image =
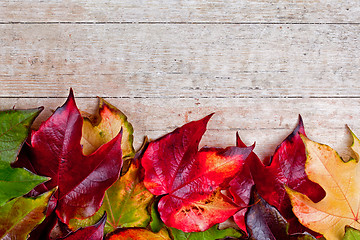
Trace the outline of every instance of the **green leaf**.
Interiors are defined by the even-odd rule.
[[[0,208],[0,239],[26,239],[28,234],[45,218],[44,212],[45,212],[49,199],[53,191],[42,195],[36,199],[32,198],[19,197],[14,199],[10,201]]]
[[[81,221],[75,219],[69,222],[72,229],[75,229],[79,227],[84,227],[96,223],[101,217],[104,210],[109,214],[106,222],[104,233],[108,233],[113,231],[117,228],[140,227],[146,227],[150,221],[150,215],[147,209],[154,197],[145,187],[140,177],[140,170],[138,162],[134,162],[130,167],[127,173],[116,182],[106,191],[103,204],[99,211],[92,217]]]
[[[346,226],[345,229],[345,234],[343,238],[343,240],[359,240],[360,238],[360,231],[349,226]]]
[[[30,127],[34,120],[42,110],[44,108],[36,108],[38,109],[20,110],[15,110],[1,111],[0,114],[0,206],[1,206],[11,199],[25,194],[39,184],[48,179],[46,178],[35,175],[24,169],[20,168],[12,168],[9,164],[16,160],[19,151],[21,147],[28,135]]]
[[[216,225],[203,232],[194,232],[186,233],[180,230],[173,228],[169,228],[174,240],[200,240],[198,239],[205,240],[211,240],[222,239],[228,237],[239,238],[243,235],[240,232],[235,229],[231,228],[222,229],[222,230],[218,229],[218,225]]]
[[[158,199],[154,201],[151,205],[151,218],[149,226],[152,231],[154,232],[158,232],[163,228],[165,224],[162,221],[160,217],[159,213],[157,209],[158,201],[159,203],[159,197]]]

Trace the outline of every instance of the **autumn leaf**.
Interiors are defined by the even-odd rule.
[[[231,228],[219,229],[219,225],[214,225],[214,226],[205,231],[201,232],[194,232],[186,233],[180,230],[174,228],[170,228],[170,232],[174,240],[200,240],[198,239],[205,240],[212,240],[229,238],[234,239],[238,239],[243,236],[240,232],[233,228]]]
[[[157,209],[158,203],[160,199],[160,197],[156,198],[155,199],[151,205],[150,207],[150,211],[151,219],[149,224],[149,228],[154,232],[159,232],[165,225],[162,221],[160,217],[159,213]]]
[[[45,211],[50,197],[53,191],[42,195],[35,199],[33,198],[18,197],[10,201],[0,208],[0,239],[27,239],[27,235],[45,218]]]
[[[105,238],[107,240],[168,240],[172,239],[170,238],[168,230],[166,228],[162,228],[158,233],[151,232],[151,231],[145,228],[120,228],[115,231]]]
[[[46,217],[38,226],[31,231],[27,240],[49,240],[58,239],[66,236],[72,232],[68,227],[67,225],[61,222],[55,212],[56,211],[52,211]]]
[[[345,231],[345,226],[348,225],[360,230],[359,214],[360,208],[360,184],[357,180],[360,172],[360,168],[358,162],[359,159],[352,159],[345,163],[336,152],[328,146],[314,142],[302,135],[302,138],[305,144],[307,153],[306,170],[309,179],[320,184],[326,192],[326,196],[320,201],[315,203],[306,196],[289,188],[287,188],[293,207],[293,211],[303,225],[315,231],[323,234],[326,239],[330,240],[343,238]],[[357,146],[360,144],[358,138],[352,133],[354,143],[353,148],[357,155],[359,154]]]
[[[261,240],[265,239],[274,240],[315,240],[315,238],[309,234],[297,234],[289,235],[288,231],[289,225],[283,216],[279,213],[277,209],[269,204],[254,191],[253,204],[249,209],[246,215],[246,222],[250,236],[250,240]]]
[[[70,223],[71,228],[75,229],[80,226],[84,227],[92,224],[98,220],[101,216],[100,214],[105,211],[109,213],[105,227],[105,233],[113,232],[116,228],[139,227],[146,227],[150,221],[150,217],[147,208],[153,198],[153,196],[145,187],[140,174],[140,168],[138,160],[131,165],[127,173],[124,175],[109,188],[106,192],[103,204],[98,212],[90,219],[80,220],[73,219]]]
[[[245,160],[252,150],[252,148],[229,147],[224,149],[216,148],[203,148],[199,151],[198,146],[202,136],[205,132],[207,123],[212,115],[210,115],[200,120],[188,123],[161,138],[149,143],[149,145],[145,151],[141,161],[145,171],[145,176],[144,183],[147,189],[154,195],[165,195],[159,200],[158,209],[161,218],[167,226],[176,228],[185,232],[204,231],[217,223],[222,222],[239,210],[239,207],[227,197],[220,193],[221,188],[228,187],[230,180],[241,170]]]
[[[134,162],[130,167],[127,173],[121,177],[121,181],[116,182],[107,192],[106,199],[103,204],[104,210],[107,210],[110,214],[108,222],[110,226],[106,225],[106,232],[112,231],[119,227],[146,227],[150,220],[150,216],[147,210],[149,204],[153,198],[153,196],[145,187],[140,175],[140,167],[138,162]]]
[[[239,238],[243,235],[238,231],[236,229],[232,228],[219,229],[219,225],[217,224],[205,231],[201,232],[191,232],[187,233],[182,231],[175,228],[168,228],[173,240],[196,240],[200,239],[207,240],[211,240],[227,238]],[[164,223],[161,220],[155,205],[159,202],[155,201],[151,208],[151,214],[152,218],[151,222],[149,226],[153,232],[158,232],[164,227]]]
[[[87,226],[89,227],[79,229],[75,232],[71,233],[65,237],[58,239],[69,240],[80,240],[78,239],[85,240],[102,240],[103,238],[104,232],[104,228],[107,216],[106,212],[105,212],[99,222],[92,226]]]
[[[131,161],[132,163],[125,174],[118,179],[105,193],[104,201],[99,211],[93,216],[84,220],[74,219],[70,220],[70,225],[71,229],[76,229],[80,227],[85,227],[96,223],[102,216],[101,214],[105,211],[111,215],[107,219],[105,226],[104,233],[106,234],[113,231],[117,228],[142,227],[148,226],[151,217],[148,210],[148,205],[153,201],[154,195],[149,192],[144,186],[143,179],[142,168],[139,161],[139,157],[148,143],[148,139],[145,137],[144,142]]]
[[[91,226],[88,226],[84,228],[81,228],[74,232],[69,229],[67,225],[61,222],[53,211],[50,215],[45,218],[45,220],[30,233],[28,240],[35,240],[42,239],[46,240],[51,239],[64,239],[69,240],[76,239],[99,239],[99,240],[103,239],[104,231],[104,227],[106,220],[107,215],[106,212],[104,213],[98,222]]]
[[[83,152],[86,156],[92,153],[96,150],[102,145],[108,142],[112,139],[117,136],[121,129],[123,129],[121,144],[122,154],[124,161],[129,161],[129,159],[134,157],[135,152],[133,146],[133,128],[131,124],[127,121],[127,117],[118,109],[103,99],[99,97],[99,104],[98,113],[96,117],[91,116],[87,117],[84,117],[84,121],[82,131],[81,145],[83,146]]]
[[[356,240],[360,239],[360,231],[349,226],[346,226],[345,229],[345,234],[343,240]]]
[[[10,164],[16,160],[19,151],[28,135],[30,127],[43,108],[24,110],[16,110],[0,111],[0,206],[1,206],[11,199],[17,197],[24,195],[37,185],[47,180],[47,178],[35,175],[24,169],[18,168],[12,168]]]
[[[298,125],[294,130],[277,148],[268,165],[263,164],[258,157],[248,158],[246,164],[249,166],[254,183],[259,194],[267,202],[278,209],[281,214],[290,223],[289,233],[293,233],[309,231],[300,224],[292,212],[291,203],[284,186],[285,184],[295,190],[307,195],[314,201],[319,201],[325,196],[325,192],[318,184],[311,181],[307,178],[305,171],[306,154],[304,145],[299,134],[305,135],[304,126],[300,115]]]
[[[83,155],[80,143],[82,131],[82,126],[83,120],[77,107],[71,90],[68,98],[66,102],[62,107],[57,109],[49,119],[42,123],[39,129],[31,134],[31,140],[28,146],[23,150],[23,154],[19,156],[19,162],[26,166],[32,166],[31,170],[40,175],[49,177],[52,179],[37,187],[32,191],[32,195],[36,195],[48,189],[58,187],[52,198],[51,204],[49,204],[49,210],[55,210],[57,215],[63,223],[68,224],[70,219],[75,218],[85,218],[91,216],[100,208],[105,192],[118,178],[122,164],[121,153],[121,132],[109,142],[103,145],[92,154],[87,156]]]
[[[249,163],[256,161],[261,162],[257,155],[252,151],[246,160],[243,168],[230,183],[229,192],[233,197],[236,204],[243,208],[236,213],[233,217],[235,222],[240,229],[246,234],[247,234],[246,224],[245,219],[245,215],[248,209],[249,203],[250,205],[251,190],[254,184],[249,165]],[[236,134],[236,146],[241,147],[247,147],[241,140],[238,134]]]

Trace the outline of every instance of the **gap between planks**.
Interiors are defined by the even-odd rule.
[[[255,96],[213,96],[209,97],[205,96],[196,96],[192,97],[184,96],[144,96],[146,97],[138,96],[132,96],[134,97],[126,96],[105,96],[102,98],[115,99],[360,99],[360,96],[265,96],[261,97]],[[0,99],[18,99],[22,98],[27,99],[25,98],[32,99],[64,99],[68,97],[66,96],[27,96],[21,95],[23,96],[0,96]],[[102,96],[79,96],[75,98],[84,99],[96,99]]]
[[[42,22],[22,21],[10,21],[6,22],[0,22],[0,24],[9,24],[40,25],[61,24],[74,25],[78,24],[89,25],[129,25],[133,24],[142,25],[360,25],[360,22],[211,22],[196,21],[176,22],[161,22],[163,21],[146,22],[118,21],[120,22],[114,21],[97,22],[95,21],[53,21],[45,22],[47,21]]]

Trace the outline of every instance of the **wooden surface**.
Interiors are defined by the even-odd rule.
[[[156,1],[128,0],[124,1],[94,0],[58,1],[9,0],[0,2],[0,87],[1,109],[45,106],[45,110],[37,121],[37,125],[49,116],[54,109],[63,104],[71,86],[74,90],[79,109],[93,113],[97,103],[96,96],[104,97],[127,115],[135,130],[135,146],[139,147],[144,135],[154,139],[189,121],[199,119],[215,111],[201,145],[220,146],[235,145],[235,134],[237,130],[247,144],[258,143],[255,150],[261,158],[271,155],[279,143],[290,133],[297,123],[298,114],[302,115],[308,135],[312,139],[332,146],[347,159],[350,153],[347,148],[351,141],[345,123],[360,137],[360,1],[307,1],[303,0],[269,1],[260,0],[254,1],[194,1]]]

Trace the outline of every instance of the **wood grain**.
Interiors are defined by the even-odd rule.
[[[120,1],[108,0],[83,0],[69,1],[53,0],[49,1],[31,0],[5,0],[0,3],[0,22],[6,22],[80,22],[117,22],[124,23],[143,22],[194,23],[198,22],[217,23],[243,23],[249,22],[254,23],[258,22],[305,23],[360,23],[359,5],[358,1],[347,0],[343,1],[329,0],[325,1],[315,0],[265,0],[245,1],[229,0],[225,1],[215,0],[206,1],[188,0],[124,0]]]
[[[65,97],[69,86],[76,88],[80,97],[93,97],[97,95],[108,97],[131,98],[254,98],[343,97],[360,97],[359,77],[360,55],[360,27],[356,25],[188,25],[76,25],[69,24],[44,25],[21,25],[8,24],[0,26],[1,34],[0,39],[0,78],[2,86],[1,97]]]

